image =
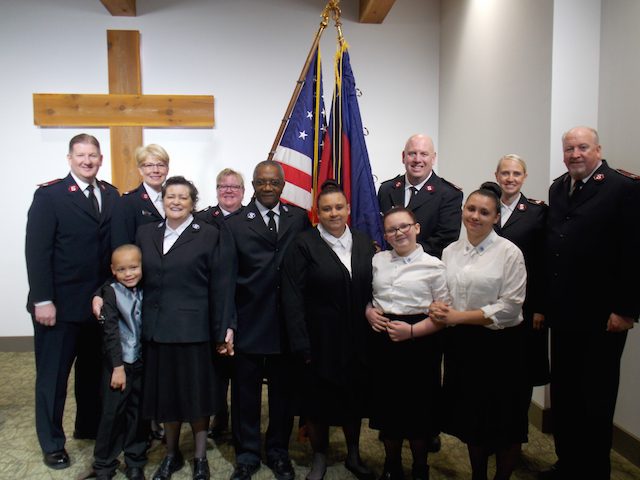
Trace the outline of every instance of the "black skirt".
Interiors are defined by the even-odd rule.
[[[392,342],[385,331],[373,335],[372,378],[373,387],[372,410],[369,424],[371,428],[381,430],[383,436],[400,439],[404,438],[413,439],[430,438],[438,434],[440,430],[441,392],[441,351],[440,332],[427,336],[401,342]],[[426,315],[396,316],[385,314],[388,318],[414,324],[424,319]]]
[[[528,429],[528,408],[530,400],[530,388],[528,380],[523,373],[525,366],[524,325],[498,330],[492,330],[482,326],[459,325],[445,330],[444,376],[443,389],[445,421],[443,430],[468,444],[480,446],[499,447],[526,442]]]
[[[168,344],[162,343],[146,342],[144,356],[145,368],[143,410],[143,416],[148,419],[153,419],[159,422],[190,422],[214,414],[218,409],[216,393],[220,387],[213,363],[211,346],[209,342]]]

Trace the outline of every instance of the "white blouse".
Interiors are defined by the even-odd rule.
[[[321,237],[334,252],[348,271],[351,277],[352,273],[351,263],[352,247],[353,242],[352,238],[352,234],[348,226],[346,226],[345,230],[341,237],[335,237],[331,234],[319,223],[317,227]]]
[[[450,303],[451,299],[447,285],[445,268],[444,263],[437,258],[425,253],[422,247],[418,245],[415,251],[404,257],[397,254],[393,251],[382,251],[373,256],[373,306],[380,309],[384,312],[399,315],[427,314],[431,301],[439,301]]]
[[[452,308],[459,311],[482,310],[486,319],[490,319],[493,323],[485,326],[491,329],[499,329],[515,326],[522,322],[522,305],[524,301],[526,289],[526,270],[522,253],[516,245],[492,231],[478,246],[474,247],[464,236],[444,249],[442,260],[446,266],[448,286],[453,298]]]

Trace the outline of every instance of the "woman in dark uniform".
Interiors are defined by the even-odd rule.
[[[152,479],[165,480],[185,464],[178,445],[181,423],[190,422],[195,445],[193,478],[199,480],[209,479],[209,468],[206,456],[208,417],[216,411],[217,384],[212,355],[217,346],[219,353],[230,353],[232,340],[226,327],[215,323],[216,308],[223,308],[222,302],[211,304],[221,298],[218,288],[223,288],[224,277],[218,270],[219,230],[205,223],[194,221],[192,213],[197,200],[197,191],[193,184],[182,177],[170,177],[163,188],[163,200],[166,222],[144,225],[138,229],[137,242],[143,254],[144,287],[142,337],[145,344],[145,367],[143,415],[165,423],[167,453]],[[225,336],[230,343],[225,344]]]
[[[474,480],[487,480],[488,456],[496,453],[496,473],[493,480],[508,480],[515,466],[521,444],[527,440],[528,417],[521,398],[528,385],[522,374],[524,363],[522,317],[522,306],[525,297],[526,271],[522,252],[515,244],[497,235],[493,228],[500,220],[500,188],[494,182],[471,193],[464,204],[462,217],[465,230],[460,239],[445,248],[442,259],[447,270],[447,283],[453,300],[450,305],[440,302],[433,302],[430,307],[430,319],[453,327],[446,330],[443,390],[444,402],[444,431],[458,438],[467,445]]]
[[[378,429],[385,448],[384,471],[380,480],[400,480],[404,478],[401,455],[403,440],[408,438],[413,457],[412,480],[428,480],[430,475],[427,461],[429,441],[440,433],[441,390],[439,332],[444,326],[428,318],[429,305],[434,301],[449,302],[450,298],[447,286],[444,264],[441,260],[424,252],[422,246],[416,242],[421,229],[413,212],[405,208],[397,207],[388,211],[384,217],[385,238],[394,250],[378,252],[373,259],[373,300],[366,313],[374,333],[371,338],[374,353],[371,363],[374,389],[372,397],[373,406],[370,421],[371,428]]]
[[[528,410],[534,386],[544,385],[550,381],[548,345],[548,329],[544,324],[542,309],[544,285],[543,256],[545,228],[548,206],[541,201],[528,198],[520,192],[527,175],[526,162],[516,154],[509,154],[500,159],[495,174],[496,179],[502,190],[500,222],[493,227],[499,235],[510,240],[519,247],[523,254],[527,271],[527,289],[525,301],[523,305],[523,321],[525,348],[525,369],[523,373],[528,381],[530,388],[523,400]]]
[[[136,189],[124,193],[120,200],[117,208],[114,212],[111,223],[112,235],[112,244],[113,250],[120,245],[134,243],[138,227],[145,224],[158,222],[164,220],[164,210],[162,204],[162,186],[166,180],[169,169],[169,154],[158,144],[149,144],[136,150],[135,154],[138,170],[142,178],[142,182]]]
[[[316,228],[301,232],[289,249],[284,262],[282,297],[285,319],[292,352],[300,359],[303,366],[301,394],[301,413],[305,418],[314,455],[312,468],[307,476],[307,480],[319,480],[323,478],[327,468],[328,429],[330,425],[342,425],[347,445],[346,467],[359,479],[373,479],[373,475],[361,461],[359,453],[359,440],[361,420],[366,414],[367,385],[366,376],[366,349],[367,323],[364,313],[371,292],[371,260],[375,251],[373,241],[367,236],[348,227],[349,206],[345,195],[332,180],[323,185],[317,201],[319,224]]]

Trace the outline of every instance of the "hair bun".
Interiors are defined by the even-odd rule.
[[[339,184],[333,179],[327,179],[321,186],[320,191],[328,193],[333,192],[342,192],[342,190]]]
[[[500,199],[502,195],[502,190],[500,186],[495,182],[488,181],[490,182],[487,182],[481,183],[480,190],[486,190],[490,192],[495,195],[498,199]]]

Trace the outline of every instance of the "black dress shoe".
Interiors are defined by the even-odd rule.
[[[134,466],[130,467],[127,467],[125,471],[126,478],[129,480],[145,480],[143,468],[141,467]]]
[[[282,458],[275,458],[277,459],[268,460],[267,465],[273,472],[277,480],[293,480],[295,477],[295,473],[289,458]]]
[[[160,466],[156,471],[153,476],[153,480],[166,480],[170,479],[173,473],[181,469],[184,465],[184,460],[181,453],[179,452],[174,455],[168,455],[164,457]]]
[[[371,470],[367,466],[362,463],[359,465],[351,465],[345,461],[345,468],[349,471],[359,480],[375,480],[375,476]]]
[[[379,480],[404,480],[404,474],[401,465],[394,467],[389,467],[385,465],[383,472]]]
[[[193,463],[193,473],[192,480],[210,480],[210,471],[208,462],[206,457],[203,458],[194,458]]]
[[[560,463],[556,462],[549,470],[543,471],[538,473],[538,480],[558,480],[562,479],[562,471],[560,467]]]
[[[429,439],[427,447],[428,452],[435,453],[439,452],[441,448],[441,440],[439,435],[437,435]]]
[[[57,451],[43,454],[43,460],[46,466],[53,469],[63,469],[69,467],[70,461],[68,454],[65,449]]]
[[[253,465],[249,464],[245,464],[239,463],[241,464],[237,464],[229,480],[249,480],[253,474],[259,470],[260,464]]]
[[[229,417],[228,411],[224,411],[215,415],[208,431],[208,438],[215,439],[221,437],[224,433],[228,431],[228,427]]]

